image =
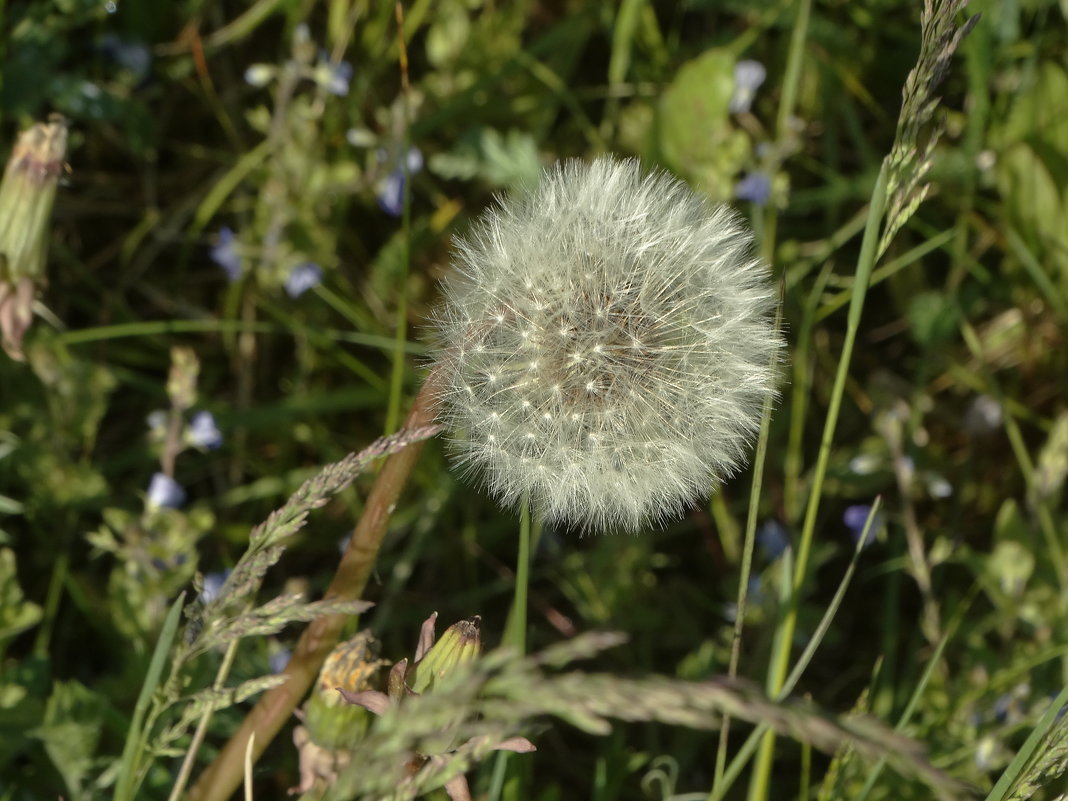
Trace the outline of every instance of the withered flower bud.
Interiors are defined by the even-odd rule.
[[[22,360],[22,339],[32,319],[32,307],[36,292],[45,282],[45,265],[49,233],[49,223],[59,177],[63,170],[67,141],[67,122],[61,115],[52,114],[47,123],[38,123],[20,134],[7,165],[0,188],[0,336],[4,350],[14,359]]]

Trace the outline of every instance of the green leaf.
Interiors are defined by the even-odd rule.
[[[657,142],[661,156],[672,170],[690,179],[700,188],[718,200],[726,200],[732,196],[734,178],[749,159],[751,147],[749,138],[730,123],[729,103],[734,89],[734,57],[728,50],[714,49],[683,65],[661,98],[657,116]]]
[[[105,699],[76,681],[56,683],[45,709],[44,722],[30,734],[42,741],[47,754],[62,777],[73,801],[91,797],[85,786],[87,776],[94,763],[93,756],[96,751],[108,705]]]
[[[0,646],[19,633],[37,624],[42,617],[42,609],[36,604],[24,600],[23,592],[17,582],[15,558],[14,552],[8,548],[1,548],[0,553]]]
[[[113,801],[131,801],[136,795],[141,763],[145,756],[144,747],[148,733],[143,728],[152,698],[158,684],[173,641],[176,635],[185,596],[184,592],[174,603],[169,611],[161,631],[143,684],[136,705],[121,759],[118,777]]]
[[[910,301],[906,314],[911,333],[919,345],[926,347],[945,341],[955,334],[958,328],[958,317],[955,304],[949,301],[942,293],[933,291],[920,293]]]

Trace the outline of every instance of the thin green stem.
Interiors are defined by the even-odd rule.
[[[779,692],[774,697],[776,701],[786,698],[800,679],[830,627],[850,585],[863,547],[870,533],[870,529],[881,503],[881,498],[877,497],[873,503],[849,565],[809,642],[794,666]],[[708,801],[720,801],[733,785],[770,728],[766,723],[762,723],[752,731],[719,780],[708,794]]]
[[[346,615],[330,615],[315,620],[305,629],[284,672],[289,680],[264,694],[213,762],[204,772],[186,796],[186,801],[226,801],[241,782],[246,749],[250,738],[255,734],[254,759],[261,754],[288,719],[314,680],[327,656],[336,643],[347,620]],[[363,513],[324,597],[349,600],[359,599],[366,588],[391,516],[421,449],[423,443],[415,443],[390,457],[377,477],[365,505]],[[425,382],[410,412],[405,426],[412,428],[433,424],[432,401],[437,392],[437,374],[432,372]]]
[[[411,235],[411,174],[409,163],[411,106],[408,73],[408,63],[405,37],[402,5],[397,2],[396,9],[402,91],[403,131],[400,165],[403,174],[401,256],[402,271],[399,283],[393,358],[385,430],[386,435],[394,432],[400,420],[401,399],[406,361],[405,349],[407,333],[408,295],[408,280],[410,269]]]
[[[55,625],[62,589],[67,579],[70,560],[70,532],[74,526],[72,520],[64,532],[54,564],[45,600],[42,619],[39,625],[34,645],[34,655],[40,658],[48,658],[51,638]]]
[[[168,655],[178,629],[185,593],[182,593],[172,605],[164,622],[135,706],[120,762],[120,766],[113,797],[114,801],[131,801],[135,798],[142,771],[142,761],[150,725],[146,725],[146,719],[153,720],[150,709]]]
[[[526,653],[527,637],[527,619],[529,576],[532,538],[532,530],[529,497],[525,492],[520,503],[520,520],[519,543],[512,605],[502,638],[502,646],[514,648],[520,655]],[[517,763],[511,759],[512,754],[503,750],[498,754],[491,780],[491,791],[487,797],[492,801],[525,797],[521,792],[523,788],[522,777],[516,770]]]
[[[874,186],[857,266],[848,316],[846,333],[825,420],[824,429],[803,525],[795,566],[793,603],[784,616],[772,655],[767,685],[774,694],[780,690],[786,677],[792,642],[797,623],[797,608],[807,576],[808,564],[823,487],[851,361],[868,286],[875,264],[881,224],[887,201],[887,169],[884,162]],[[761,745],[750,784],[749,801],[763,801],[768,798],[771,768],[774,755],[775,738],[773,733],[767,732]]]
[[[514,592],[512,606],[502,641],[504,645],[513,647],[521,654],[526,652],[527,614],[531,542],[531,520],[528,497],[525,493],[520,505],[521,512],[519,538],[519,548],[517,560]]]
[[[755,535],[769,435],[771,414],[774,398],[769,394],[763,403],[761,423],[754,464],[740,574],[728,675],[732,677],[736,676],[740,658],[741,642],[744,625],[755,540]],[[730,723],[730,715],[724,715],[717,750],[713,786],[719,783],[725,769]],[[777,329],[781,329],[783,309],[783,303],[780,297],[775,324]],[[773,356],[773,361],[778,359],[777,351]]]
[[[191,774],[197,755],[206,735],[208,726],[214,711],[210,704],[201,717],[187,750],[174,784],[168,797],[168,801],[179,801]],[[234,661],[240,640],[234,638],[228,645],[213,684],[213,689],[221,690],[224,686]]]

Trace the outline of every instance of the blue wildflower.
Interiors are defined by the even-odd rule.
[[[167,426],[169,415],[167,411],[163,410],[153,410],[146,418],[146,424],[151,433],[158,434],[165,432]]]
[[[210,252],[210,258],[222,268],[230,282],[236,282],[241,277],[241,258],[237,251],[236,234],[228,227],[224,226],[220,230]]]
[[[147,494],[147,502],[150,507],[161,508],[178,508],[185,502],[186,492],[174,479],[160,472],[156,472],[151,479]]]
[[[398,164],[391,171],[383,183],[378,195],[378,202],[381,209],[391,216],[397,217],[402,216],[406,174],[404,167]],[[421,170],[423,163],[423,157],[419,148],[411,147],[405,157],[408,175],[413,175]]]
[[[232,570],[226,569],[227,570],[213,572],[206,574],[203,580],[203,588],[199,595],[199,600],[205,605],[210,603],[217,598]]]
[[[971,402],[964,418],[964,429],[970,433],[979,434],[988,434],[999,429],[1003,418],[1003,411],[1001,405],[996,399],[986,395],[979,395]]]
[[[100,50],[106,58],[129,72],[139,83],[149,74],[152,59],[151,52],[146,44],[136,41],[125,41],[113,32],[108,32],[100,39]]]
[[[274,673],[279,673],[283,672],[291,657],[291,650],[282,648],[271,652],[268,658],[270,670]]]
[[[870,504],[848,506],[843,514],[843,522],[850,532],[854,542],[858,542],[864,531],[864,527],[872,508]],[[868,547],[874,540],[875,534],[883,525],[882,515],[878,513],[874,516],[867,538],[861,547]]]
[[[418,173],[423,168],[423,155],[418,147],[410,147],[406,156],[407,167],[410,174]]]
[[[934,473],[929,473],[925,478],[928,492],[932,498],[939,499],[944,499],[953,495],[953,485],[944,477]]]
[[[735,187],[735,195],[738,199],[751,202],[761,206],[767,203],[771,194],[771,178],[766,172],[756,171],[746,175]]]
[[[389,215],[395,217],[400,217],[403,212],[403,202],[405,183],[405,175],[403,169],[396,168],[389,173],[377,197],[380,208]]]
[[[729,102],[729,112],[737,114],[745,113],[749,111],[757,90],[764,83],[766,76],[766,69],[760,62],[753,60],[743,60],[736,63],[734,73],[734,88],[732,96]]]
[[[207,411],[200,411],[194,415],[187,431],[187,437],[195,446],[212,450],[221,446],[223,439],[212,414]]]
[[[284,288],[291,298],[296,298],[305,292],[321,283],[323,272],[320,266],[312,262],[304,262],[293,268],[284,283]]]
[[[789,536],[785,528],[777,520],[771,519],[764,522],[756,532],[756,542],[770,562],[778,560],[790,545]]]
[[[330,94],[343,97],[350,92],[350,83],[353,73],[352,65],[348,61],[334,62],[322,58],[317,66],[316,79]]]

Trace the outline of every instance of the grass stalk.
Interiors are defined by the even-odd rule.
[[[740,574],[734,626],[732,636],[728,675],[733,677],[737,675],[748,595],[748,591],[755,541],[755,534],[766,459],[772,409],[774,398],[769,394],[765,399],[762,410],[761,424],[755,456]],[[714,786],[719,783],[724,771],[731,718],[724,714],[717,750],[714,774]],[[780,296],[775,325],[778,330],[782,328],[783,301]]]
[[[177,632],[185,597],[183,592],[172,605],[165,620],[151,658],[146,676],[137,700],[122,754],[119,772],[113,797],[113,801],[132,801],[136,796],[141,770],[140,765],[147,739],[145,722],[174,638]]]
[[[846,332],[830,398],[800,540],[795,568],[793,601],[783,618],[772,655],[768,680],[769,689],[775,694],[783,687],[789,662],[792,642],[797,623],[797,607],[804,588],[820,502],[831,451],[867,290],[876,259],[882,219],[887,200],[887,169],[885,161],[879,173],[873,190],[858,261],[848,315]],[[768,795],[775,743],[775,736],[769,731],[764,737],[751,778],[749,801],[766,801]]]
[[[336,643],[348,618],[342,614],[315,619],[304,631],[284,672],[289,680],[265,693],[221,751],[214,762],[204,772],[186,797],[187,801],[225,801],[239,785],[243,772],[244,755],[249,738],[255,735],[253,758],[258,758],[286,722],[315,679],[326,657]],[[421,450],[421,443],[415,443],[390,457],[379,474],[369,495],[363,512],[324,598],[356,600],[362,596],[386,531],[388,522]],[[431,373],[416,399],[405,423],[405,427],[419,427],[433,423],[433,403],[436,393],[436,374]]]
[[[406,359],[405,347],[407,336],[408,294],[408,280],[410,269],[411,235],[411,173],[409,162],[411,109],[407,51],[404,35],[403,3],[397,2],[395,6],[401,80],[404,123],[400,161],[403,177],[402,201],[401,272],[397,304],[393,358],[385,428],[386,436],[394,432],[399,419]]]
[[[881,503],[881,498],[877,497],[870,511],[861,535],[855,547],[852,558],[831,601],[828,605],[808,644],[800,656],[776,697],[779,701],[788,696],[800,679],[826,634],[839,609],[854,575],[864,543],[870,534],[870,530]],[[721,777],[708,794],[707,801],[721,801],[732,786],[770,728],[766,723],[762,723],[752,731]]]

